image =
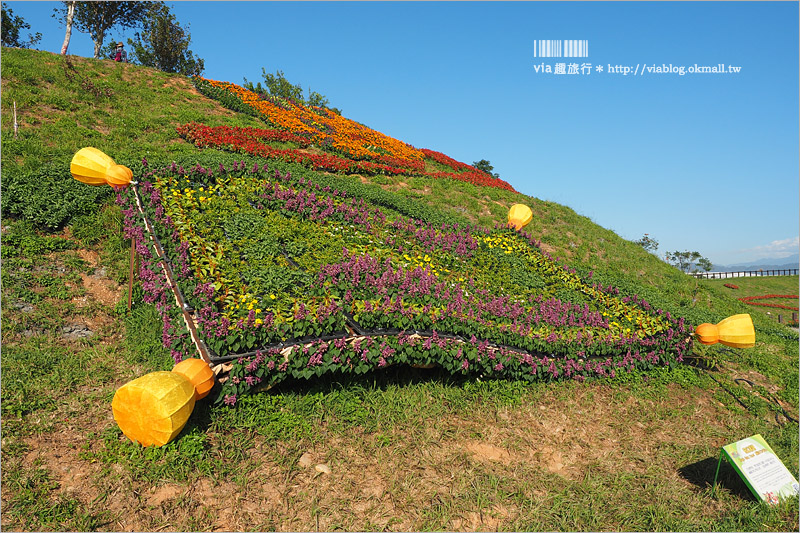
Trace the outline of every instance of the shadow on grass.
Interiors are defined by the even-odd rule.
[[[456,375],[450,373],[438,366],[430,369],[416,368],[409,365],[393,365],[385,368],[371,371],[361,375],[346,373],[325,374],[313,380],[306,380],[290,378],[276,385],[269,392],[279,394],[291,391],[298,394],[330,393],[334,391],[356,387],[384,391],[391,387],[406,387],[414,385],[435,383],[448,387],[461,388],[468,383],[476,382],[478,378],[474,376]],[[480,378],[484,382],[509,380],[493,380],[486,378]]]
[[[216,385],[207,399],[198,402],[185,428],[175,440],[179,441],[189,434],[200,432],[204,433],[214,426],[243,429],[256,429],[260,433],[300,437],[314,430],[308,421],[332,415],[343,417],[349,423],[362,423],[370,426],[375,410],[388,410],[384,414],[389,416],[412,406],[419,407],[419,403],[432,395],[449,407],[476,402],[490,401],[508,405],[518,404],[531,386],[529,382],[500,379],[478,379],[473,376],[453,375],[441,368],[422,369],[404,365],[398,365],[358,375],[344,374],[327,374],[312,380],[290,378],[269,389],[247,394],[232,408],[214,402],[220,391],[220,386]],[[407,390],[403,395],[409,402],[404,404],[393,392]],[[383,401],[384,393],[390,396]]]
[[[679,475],[694,485],[701,489],[711,491],[713,487],[714,479],[719,459],[718,457],[709,457],[709,458],[687,465],[678,469]],[[721,489],[726,490],[735,496],[748,501],[755,501],[754,497],[744,482],[727,461],[723,460],[719,468],[719,474],[717,480],[717,490]]]

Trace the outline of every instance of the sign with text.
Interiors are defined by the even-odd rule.
[[[731,464],[756,497],[771,505],[777,504],[781,499],[796,497],[800,492],[800,486],[795,478],[773,451],[760,434],[724,446],[721,452],[714,483],[715,484],[723,456]]]

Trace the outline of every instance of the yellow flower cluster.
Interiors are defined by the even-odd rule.
[[[403,258],[409,262],[409,268],[412,269],[419,267],[424,268],[428,267],[431,273],[438,277],[442,274],[448,274],[451,272],[446,268],[437,265],[429,254],[419,254],[411,256],[408,254],[404,254]]]
[[[200,187],[196,190],[192,188],[186,187],[182,188],[178,187],[167,189],[167,195],[168,201],[171,200],[181,209],[190,208],[199,208],[203,206],[207,206],[216,192],[218,186],[211,186],[207,187]]]
[[[244,291],[234,295],[233,300],[227,308],[224,314],[230,318],[238,314],[237,311],[248,311],[253,310],[256,317],[256,322],[259,323],[262,310],[259,306],[259,301],[252,293]]]
[[[506,254],[517,253],[529,252],[529,247],[522,243],[521,243],[519,239],[509,235],[488,235],[483,237],[483,240],[489,248],[493,248],[500,247]]]

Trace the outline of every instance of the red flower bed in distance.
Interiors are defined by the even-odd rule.
[[[798,307],[769,303],[757,302],[753,300],[780,298],[791,299],[798,299],[798,295],[787,295],[767,294],[769,295],[756,296],[752,296],[739,298],[739,300],[750,305],[762,306],[789,310],[798,311]]]

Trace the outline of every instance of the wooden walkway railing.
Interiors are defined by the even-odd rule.
[[[798,269],[778,269],[774,270],[741,271],[735,272],[702,272],[690,273],[689,275],[702,279],[723,279],[741,277],[773,276],[798,275]]]

